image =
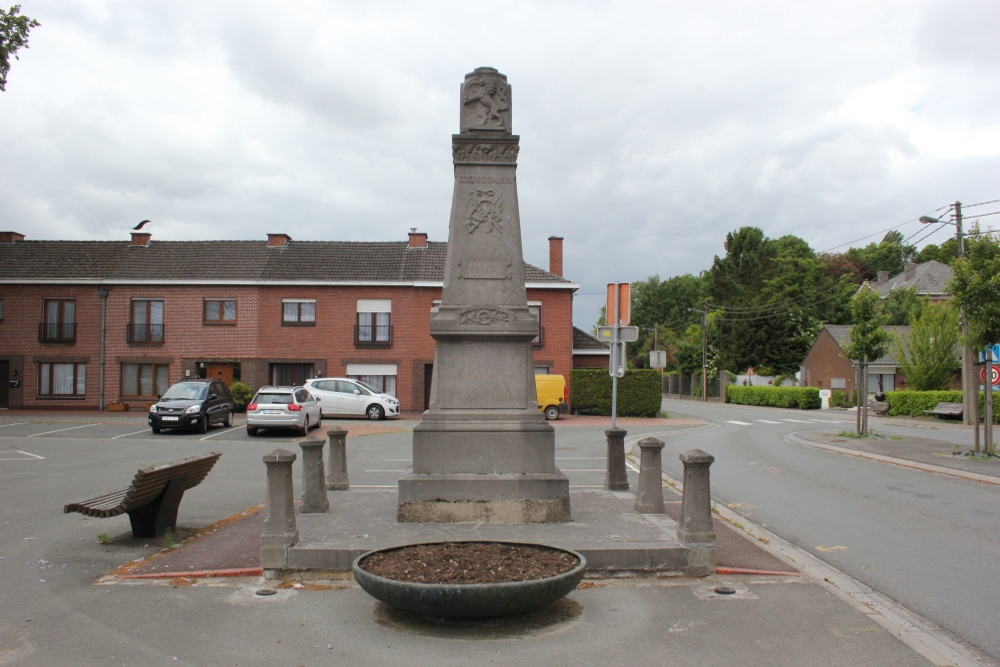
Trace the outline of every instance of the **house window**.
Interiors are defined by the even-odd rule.
[[[282,302],[282,326],[315,326],[316,318],[316,301],[313,299],[284,299]]]
[[[83,397],[85,393],[86,364],[82,363],[54,363],[44,362],[39,364],[39,397]]]
[[[75,300],[59,299],[45,299],[44,304],[44,321],[41,327],[39,341],[47,343],[74,343],[76,335],[75,310]]]
[[[139,398],[139,397],[152,398],[163,394],[169,386],[168,377],[168,365],[164,364],[136,363],[122,363],[122,372],[121,393],[122,397]]]
[[[538,323],[539,327],[538,335],[531,341],[533,347],[538,348],[543,347],[543,342],[544,338],[543,334],[544,330],[541,324],[541,302],[529,302],[528,306],[528,310]]]
[[[347,377],[357,380],[382,393],[386,393],[395,396],[396,392],[397,368],[396,364],[347,364],[346,371]]]
[[[276,386],[295,386],[302,385],[308,378],[315,377],[314,366],[312,363],[271,363],[269,370],[270,384]]]
[[[373,348],[378,347],[386,348],[391,347],[392,339],[391,314],[391,300],[359,299],[357,303],[357,321],[355,329],[355,347]]]
[[[164,341],[164,303],[162,299],[133,299],[131,309],[132,319],[128,326],[128,343],[138,345],[162,345]]]
[[[204,299],[203,320],[205,324],[236,324],[236,299]]]

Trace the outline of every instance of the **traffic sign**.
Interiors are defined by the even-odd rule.
[[[630,283],[609,283],[607,286],[606,320],[609,324],[621,326],[627,326],[630,322]],[[617,322],[615,319],[617,315]]]
[[[1000,367],[993,365],[992,370],[991,385],[1000,385]],[[980,370],[980,381],[985,384],[986,372],[985,367]]]
[[[617,340],[624,342],[635,342],[638,340],[639,328],[637,327],[621,326],[623,327],[617,327],[618,331],[618,335]],[[603,342],[611,343],[615,341],[615,331],[616,327],[610,326],[602,326],[598,328],[598,334],[597,338]]]
[[[993,363],[1000,363],[1000,344],[996,344],[986,348],[991,351]],[[985,363],[985,350],[980,350],[978,354],[978,360],[979,364]]]
[[[652,350],[649,352],[650,358],[650,367],[652,368],[661,369],[666,367],[666,350]]]
[[[626,363],[625,341],[612,342],[609,369],[609,374],[614,378],[619,378],[624,376]],[[613,389],[615,391],[616,385]]]

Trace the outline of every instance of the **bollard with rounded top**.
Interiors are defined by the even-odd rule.
[[[326,441],[318,437],[309,437],[304,439],[299,443],[303,453],[303,465],[302,469],[303,491],[301,502],[300,513],[326,513],[329,509],[329,502],[327,497],[324,479],[323,450]]]
[[[607,468],[604,489],[614,491],[629,491],[629,486],[626,472],[624,442],[627,431],[618,427],[612,427],[605,431],[607,439]]]
[[[713,456],[699,449],[693,449],[678,455],[684,466],[681,516],[677,533],[678,541],[689,548],[688,574],[705,576],[714,573],[716,558],[716,538],[713,526],[709,477],[709,469],[714,460]]]
[[[261,566],[265,569],[283,569],[287,562],[287,549],[297,543],[299,537],[294,514],[294,495],[292,477],[292,465],[296,458],[295,453],[282,449],[277,449],[263,456],[263,460],[267,468],[267,498],[261,544]]]
[[[638,443],[641,454],[638,487],[636,495],[635,510],[642,514],[665,514],[662,481],[661,452],[664,446],[664,442],[652,437],[647,437]]]
[[[327,490],[348,490],[350,485],[348,477],[346,455],[346,438],[348,431],[340,427],[333,427],[327,430],[327,436],[329,444],[329,464],[326,486]]]

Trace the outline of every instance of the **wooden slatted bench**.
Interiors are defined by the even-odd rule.
[[[134,537],[161,537],[166,530],[175,528],[179,505],[185,491],[201,483],[221,456],[220,452],[211,452],[169,463],[143,467],[138,470],[130,486],[86,500],[71,503],[64,506],[64,513],[78,512],[91,517],[103,518],[114,517],[126,512],[129,516]]]
[[[964,407],[962,403],[939,402],[934,409],[923,411],[926,413],[942,416],[955,417],[961,417],[963,414]]]

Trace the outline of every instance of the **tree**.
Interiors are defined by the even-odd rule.
[[[886,324],[897,326],[909,325],[914,320],[919,318],[927,299],[918,295],[915,287],[890,290],[885,302],[885,308]]]
[[[31,28],[40,26],[40,22],[20,14],[20,5],[13,5],[7,13],[0,9],[0,91],[5,91],[8,73],[11,65],[10,58],[18,59],[17,52],[21,47],[28,49],[28,35]]]
[[[850,329],[850,343],[843,348],[845,356],[858,363],[860,370],[860,382],[856,390],[858,411],[857,422],[857,436],[861,437],[867,434],[867,367],[870,361],[877,359],[886,353],[890,340],[890,336],[883,326],[885,320],[884,303],[878,293],[865,289],[858,292],[853,298],[851,304],[852,325]]]
[[[907,340],[897,334],[893,336],[892,348],[909,389],[917,391],[931,391],[947,389],[951,375],[961,367],[959,355],[960,331],[957,311],[950,304],[928,304],[912,322],[909,336]]]
[[[954,262],[954,276],[947,286],[957,305],[964,308],[968,323],[968,344],[975,348],[983,349],[1000,341],[1000,243],[987,234],[981,234],[977,224],[970,233],[967,242],[967,254]],[[992,431],[992,391],[986,391],[986,418],[985,441],[987,454],[994,454]],[[986,377],[990,377],[992,368],[991,355],[987,354]]]
[[[845,253],[846,257],[854,263],[863,280],[875,280],[879,271],[884,270],[892,275],[901,272],[904,268],[906,263],[912,260],[916,255],[916,247],[909,245],[904,245],[904,238],[900,232],[894,230],[887,233],[878,244],[871,243],[863,248],[851,248]]]

